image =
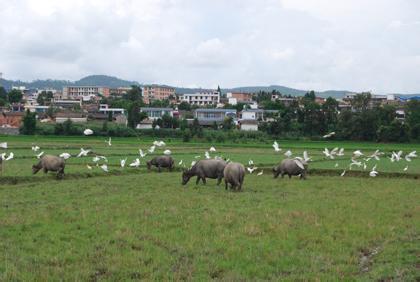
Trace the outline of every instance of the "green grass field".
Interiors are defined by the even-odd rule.
[[[243,193],[234,193],[216,186],[216,180],[209,180],[206,186],[196,185],[194,180],[182,187],[180,172],[148,172],[144,165],[147,155],[139,169],[119,167],[119,160],[128,157],[127,164],[138,157],[138,149],[147,150],[153,141],[134,138],[114,138],[112,148],[105,145],[104,138],[70,137],[0,137],[0,142],[8,142],[10,148],[1,152],[15,153],[15,159],[3,163],[0,192],[0,280],[24,281],[29,280],[200,280],[394,280],[420,280],[420,194],[419,189],[420,159],[392,163],[385,156],[378,162],[369,161],[367,170],[358,167],[358,172],[341,177],[340,173],[347,168],[352,150],[360,149],[367,155],[378,149],[388,154],[393,151],[420,151],[420,144],[394,144],[279,141],[282,153],[274,153],[269,140],[266,144],[221,144],[187,143],[165,140],[175,159],[189,164],[213,144],[218,151],[214,154],[247,164],[251,158],[257,166],[264,169],[264,175],[246,174]],[[108,156],[109,174],[94,166],[91,171],[86,168],[87,164],[93,165],[91,157],[68,159],[65,180],[59,181],[51,174],[31,175],[31,165],[38,162],[30,148],[34,142],[47,154],[78,153],[81,147],[92,149],[95,153]],[[290,148],[295,156],[307,150],[313,159],[307,181],[272,178],[269,168],[284,158],[283,152]],[[326,160],[320,152],[325,148],[344,147],[346,155],[338,160]],[[375,178],[368,177],[368,172],[375,163],[380,174]],[[161,154],[164,149],[157,149],[154,155]]]

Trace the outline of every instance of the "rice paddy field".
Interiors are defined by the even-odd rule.
[[[278,141],[282,151],[275,153],[269,140],[266,144],[236,144],[183,143],[177,140],[164,140],[167,144],[141,159],[138,150],[147,151],[154,140],[133,138],[113,138],[111,147],[105,142],[107,138],[91,137],[20,137],[1,136],[0,142],[8,142],[8,149],[0,149],[7,157],[12,151],[15,158],[3,162],[0,181],[0,280],[24,281],[29,280],[100,280],[104,281],[131,280],[381,280],[417,281],[420,277],[420,158],[391,162],[389,158],[393,151],[403,150],[403,155],[415,150],[420,153],[420,144],[385,144],[330,141],[326,142]],[[251,159],[258,168],[254,173],[246,175],[242,193],[234,193],[216,185],[216,180],[209,180],[205,186],[191,181],[185,186],[181,185],[180,160],[188,167],[192,162],[202,158],[212,145],[217,149],[211,156],[220,156],[247,165]],[[286,150],[291,150],[294,156],[301,156],[306,149],[311,159],[307,181],[296,178],[273,179],[270,169],[283,159]],[[39,161],[35,155],[41,153],[58,155],[66,151],[73,156],[66,161],[66,174],[63,180],[56,180],[53,173],[32,175],[31,166]],[[172,172],[147,171],[145,161],[170,149],[178,167]],[[351,153],[359,148],[367,157],[378,149],[384,154],[379,161],[360,158],[367,166],[349,168]],[[331,160],[322,155],[323,148],[344,148],[345,155]],[[109,172],[102,171],[91,159],[97,154],[107,156]],[[127,158],[127,164],[140,157],[140,168],[120,167],[120,160]],[[93,150],[88,157],[76,158],[81,148]],[[369,177],[369,171],[376,165],[378,177]],[[31,150],[33,144],[41,147],[37,153]]]

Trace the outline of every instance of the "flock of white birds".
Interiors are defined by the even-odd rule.
[[[347,169],[351,171],[353,167],[363,167],[363,170],[367,170],[368,164],[370,160],[380,161],[385,154],[378,149],[372,154],[366,155],[360,150],[355,150],[351,155],[350,162],[339,176],[345,176]],[[93,154],[92,163],[86,165],[87,170],[92,170],[95,166],[109,173],[108,164],[108,160],[106,156],[94,154],[91,149],[80,148],[80,152],[74,157],[78,158],[87,157],[91,153]],[[128,166],[134,168],[140,167],[141,163],[140,159],[145,158],[148,154],[152,154],[159,148],[167,146],[164,141],[154,141],[152,145],[146,150],[138,149],[139,157],[135,158]],[[389,158],[390,162],[398,162],[402,161],[411,162],[413,158],[417,158],[417,152],[413,151],[404,155],[402,150],[397,152],[392,152]],[[333,160],[345,156],[344,148],[337,147],[330,150],[326,147],[322,152],[326,159]],[[296,156],[293,158],[298,166],[304,169],[307,164],[312,160],[307,151],[304,151],[302,157]],[[32,145],[31,149],[35,153],[35,157],[39,159],[45,154],[38,145]],[[5,153],[0,154],[0,161],[11,161],[14,157],[14,153],[10,152],[8,155]],[[255,166],[253,160],[248,161],[247,171],[251,174],[259,169]],[[204,159],[212,159],[211,154],[216,152],[216,148],[212,146],[208,150],[204,152]],[[378,176],[377,163],[369,170],[369,176],[374,177]],[[274,152],[279,153],[282,149],[276,140],[272,145]],[[58,156],[66,160],[73,156],[67,152],[63,152]],[[120,159],[120,168],[126,167],[128,158]],[[289,149],[284,152],[285,158],[292,158],[293,152]],[[92,129],[85,129],[83,133],[87,136],[93,134]],[[1,142],[0,148],[5,149],[9,148],[7,142]],[[112,140],[110,136],[105,142],[108,146],[112,146]],[[162,154],[171,155],[172,153],[169,149],[165,149]],[[336,133],[332,132],[322,137],[329,138]],[[178,164],[180,166],[186,167],[184,161],[180,160]],[[263,175],[263,170],[261,168],[257,176]],[[212,158],[218,159],[222,159],[222,157],[216,155]],[[202,155],[196,155],[194,159],[200,159]],[[408,164],[404,167],[403,171],[408,171]],[[196,160],[191,162],[190,168],[196,163]],[[340,166],[337,161],[334,166],[336,168]],[[229,162],[228,158],[226,161]]]

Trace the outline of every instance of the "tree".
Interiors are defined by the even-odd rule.
[[[0,86],[0,105],[3,106],[7,103],[8,97],[6,90],[5,91],[4,87]]]
[[[137,125],[140,121],[141,123],[140,107],[140,103],[141,102],[137,101],[131,104],[128,111],[128,117],[127,122],[128,120],[128,126],[132,128],[136,128]]]
[[[325,102],[321,107],[325,117],[326,126],[328,131],[335,131],[336,129],[338,118],[338,105],[339,105],[338,101],[331,97],[328,97]]]
[[[50,102],[53,97],[53,93],[50,91],[43,91],[38,95],[37,99],[37,103],[40,105],[45,105],[46,103],[50,103]]]
[[[17,103],[21,102],[23,95],[21,91],[16,89],[12,89],[8,94],[8,99],[10,103]]]
[[[234,123],[232,117],[225,117],[225,118],[222,125],[224,130],[230,130],[234,128]]]
[[[306,93],[303,98],[303,99],[311,101],[315,101],[316,97],[315,93],[312,89],[311,91]]]
[[[189,111],[191,110],[191,105],[188,103],[184,101],[182,102],[178,105],[178,109],[180,110]]]
[[[351,101],[351,106],[357,111],[363,111],[367,110],[368,107],[371,100],[371,93],[369,92],[362,92],[364,93],[356,94]]]
[[[32,113],[28,110],[27,110],[24,117],[23,118],[23,125],[21,129],[21,132],[24,134],[28,135],[32,135],[35,133],[36,129],[36,114],[34,113]]]
[[[416,100],[411,100],[413,101],[409,101],[406,105],[406,120],[408,125],[410,129],[410,132],[411,138],[416,139],[420,139],[420,101]]]
[[[133,102],[140,101],[142,98],[142,91],[140,87],[135,85],[134,84],[124,97],[129,100]]]

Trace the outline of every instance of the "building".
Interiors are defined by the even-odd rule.
[[[70,120],[75,123],[86,123],[88,118],[81,113],[71,112],[57,112],[56,115],[55,119],[56,123],[63,123],[68,120]]]
[[[273,110],[253,109],[246,109],[248,110],[243,110],[240,115],[240,119],[243,120],[251,120],[262,121],[266,120],[267,116],[267,115],[271,114],[273,115],[279,112],[277,110]]]
[[[250,93],[232,92],[230,92],[226,94],[226,98],[228,99],[228,103],[232,105],[236,105],[239,103],[246,103],[246,104],[254,102],[252,100],[252,94]]]
[[[110,94],[111,95],[118,96],[122,96],[128,93],[128,91],[132,89],[132,87],[119,87],[117,88],[112,88],[109,90]]]
[[[112,113],[112,116],[120,114],[125,114],[125,109],[121,108],[108,108],[110,107],[106,104],[100,104],[99,109],[99,113],[105,114],[108,115],[110,114],[108,113]]]
[[[217,124],[221,124],[225,119],[225,118],[230,117],[234,119],[235,120],[237,116],[237,114],[236,109],[206,109],[202,108],[200,109],[196,109],[194,112],[194,117],[198,120],[200,125],[204,125],[211,126],[215,123]]]
[[[241,120],[240,122],[239,120],[240,129],[246,131],[258,131],[258,121],[256,120]]]
[[[191,94],[183,94],[181,100],[181,102],[185,102],[192,105],[204,106],[209,105],[217,105],[220,101],[220,93],[216,91],[212,91],[214,92],[202,92]]]
[[[272,102],[278,101],[282,103],[286,106],[290,106],[293,103],[298,100],[296,97],[284,97],[278,94],[272,94],[271,99]]]
[[[143,120],[138,124],[137,123],[136,129],[152,129],[153,127],[153,120],[148,118]]]
[[[143,101],[144,103],[149,104],[153,101],[156,100],[169,100],[174,99],[176,98],[175,93],[175,88],[166,86],[152,85],[146,85],[142,87],[142,91]]]
[[[81,109],[82,105],[82,99],[76,100],[71,100],[55,99],[56,98],[52,99],[51,104],[55,107],[67,109],[71,108],[80,107]]]
[[[25,104],[25,110],[28,110],[33,113],[46,113],[50,107],[49,106],[35,105],[31,105],[27,104],[26,106]]]
[[[110,95],[110,90],[108,87],[90,86],[67,86],[63,88],[63,97],[66,99],[71,99],[76,100],[81,99],[84,101],[89,101],[98,96],[102,96],[107,97]]]
[[[146,113],[149,119],[153,120],[161,118],[166,114],[172,117],[174,117],[174,113],[175,111],[171,108],[158,108],[142,107],[140,110],[140,112]]]

